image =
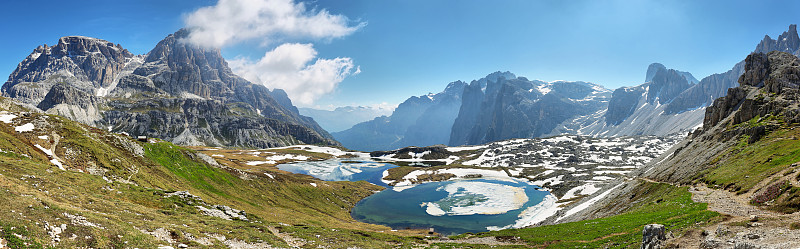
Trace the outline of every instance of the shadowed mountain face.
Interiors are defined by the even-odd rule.
[[[466,83],[459,81],[450,83],[441,93],[411,97],[399,105],[390,116],[384,116],[354,125],[352,128],[339,132],[334,132],[333,136],[347,148],[365,151],[388,150],[409,146],[423,146],[439,144],[445,144],[449,141],[450,130],[462,103],[461,98]]]
[[[478,144],[512,138],[531,138],[540,137],[551,132],[556,126],[567,119],[596,112],[606,107],[611,94],[609,90],[590,83],[557,81],[548,83],[536,80],[531,81],[523,77],[507,79],[500,76],[496,81],[489,81],[483,92],[479,82],[475,81],[464,91],[464,103],[453,126],[450,142],[451,146],[470,144]]]
[[[301,116],[283,91],[278,89],[272,91],[261,85],[255,85],[234,74],[217,49],[206,49],[182,41],[190,32],[183,29],[161,40],[147,55],[137,56],[107,41],[84,37],[63,37],[54,47],[40,46],[20,64],[3,87],[3,95],[40,108],[49,113],[57,114],[85,123],[119,132],[160,138],[184,145],[233,146],[244,147],[273,147],[300,143],[315,144],[339,144],[311,118]]]

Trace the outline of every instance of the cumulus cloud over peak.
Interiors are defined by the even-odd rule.
[[[304,106],[309,106],[321,96],[334,91],[337,85],[348,76],[360,73],[360,68],[356,67],[351,58],[341,58],[329,59],[317,58],[317,53],[312,44],[285,43],[268,52],[258,61],[254,61],[244,58],[240,58],[230,61],[229,64],[234,72],[248,80],[255,83],[260,83],[270,88],[279,88],[285,90],[294,103]]]
[[[220,0],[216,5],[202,8],[185,16],[185,23],[192,31],[188,38],[189,41],[201,46],[217,48],[253,39],[259,39],[263,42],[268,43],[285,37],[292,38],[301,38],[324,39],[339,38],[350,34],[367,24],[362,22],[350,26],[350,20],[345,16],[332,14],[325,10],[307,9],[304,3],[296,3],[292,0]]]
[[[185,16],[184,21],[190,33],[184,41],[208,48],[221,48],[250,41],[256,41],[263,44],[277,47],[265,53],[263,57],[257,60],[251,60],[241,56],[233,60],[229,60],[229,64],[234,72],[254,83],[259,83],[271,88],[279,88],[285,90],[294,103],[304,106],[309,106],[321,96],[335,90],[336,86],[348,76],[358,74],[361,70],[353,62],[352,58],[342,57],[331,59],[317,58],[318,54],[312,44],[290,43],[283,42],[302,40],[308,41],[327,40],[344,37],[367,25],[362,22],[352,24],[346,16],[333,14],[323,9],[307,8],[305,3],[292,0],[219,0],[216,5],[202,8]]]

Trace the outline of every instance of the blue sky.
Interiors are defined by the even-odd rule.
[[[296,30],[248,38],[220,46],[226,59],[250,62],[254,70],[256,61],[283,44],[311,44],[284,50],[314,52],[303,61],[310,65],[316,60],[349,59],[340,63],[353,67],[332,88],[310,95],[303,105],[324,107],[350,105],[398,104],[410,96],[442,91],[448,82],[459,80],[469,81],[499,70],[507,70],[531,79],[588,81],[612,88],[641,84],[648,64],[659,61],[668,67],[691,72],[699,79],[713,73],[725,72],[746,56],[765,35],[775,38],[792,24],[800,22],[800,1],[551,1],[513,0],[505,1],[445,0],[352,0],[346,1],[321,0],[304,3],[306,15],[312,16],[324,10],[332,16],[347,18],[345,27],[354,29],[341,35],[331,34],[326,36],[298,35]],[[215,0],[165,0],[105,1],[90,0],[86,1],[4,1],[0,10],[4,39],[0,39],[0,75],[9,75],[21,60],[40,44],[54,45],[60,36],[81,35],[100,38],[119,44],[137,54],[147,53],[162,38],[186,25],[185,19],[200,8],[218,4]]]

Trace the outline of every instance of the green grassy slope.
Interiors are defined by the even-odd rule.
[[[246,173],[229,168],[210,166],[198,157],[194,151],[167,143],[141,143],[117,134],[112,134],[58,117],[32,113],[25,115],[14,113],[19,116],[10,124],[0,123],[0,204],[0,236],[10,246],[39,245],[63,248],[82,247],[108,248],[117,247],[153,248],[158,245],[185,243],[191,246],[227,247],[216,239],[223,235],[228,242],[233,240],[250,243],[264,243],[275,246],[288,246],[284,241],[271,233],[270,228],[295,233],[309,248],[324,242],[315,235],[341,238],[351,245],[380,248],[387,247],[386,241],[412,241],[417,239],[395,235],[363,236],[389,229],[385,227],[355,222],[348,213],[356,202],[382,188],[363,182],[322,182],[306,176],[290,174],[275,174],[271,177]],[[244,211],[248,220],[227,220],[203,214],[197,206],[213,209],[213,205],[223,205]],[[36,147],[50,148],[56,143],[54,153],[67,170],[63,171],[49,161],[51,157]],[[16,132],[13,127],[28,123],[35,124],[36,129],[29,132]],[[176,191],[187,191],[200,199],[167,195]],[[295,226],[308,230],[326,231],[314,234],[297,232]],[[159,239],[149,234],[155,232],[161,234]],[[361,240],[345,239],[360,235]],[[354,233],[354,229],[365,232]]]

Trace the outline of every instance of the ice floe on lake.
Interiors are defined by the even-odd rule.
[[[448,192],[448,196],[436,202],[427,202],[420,204],[425,207],[428,214],[436,216],[447,215],[499,214],[505,213],[509,211],[519,209],[529,200],[523,188],[494,183],[474,181],[457,181],[448,184],[437,189],[437,191],[444,191]]]
[[[557,204],[558,198],[557,198],[551,194],[546,196],[545,196],[541,202],[534,206],[529,207],[522,212],[518,217],[520,218],[515,223],[502,227],[492,226],[486,228],[493,231],[512,228],[522,228],[534,225],[539,223],[554,215],[563,208]]]

